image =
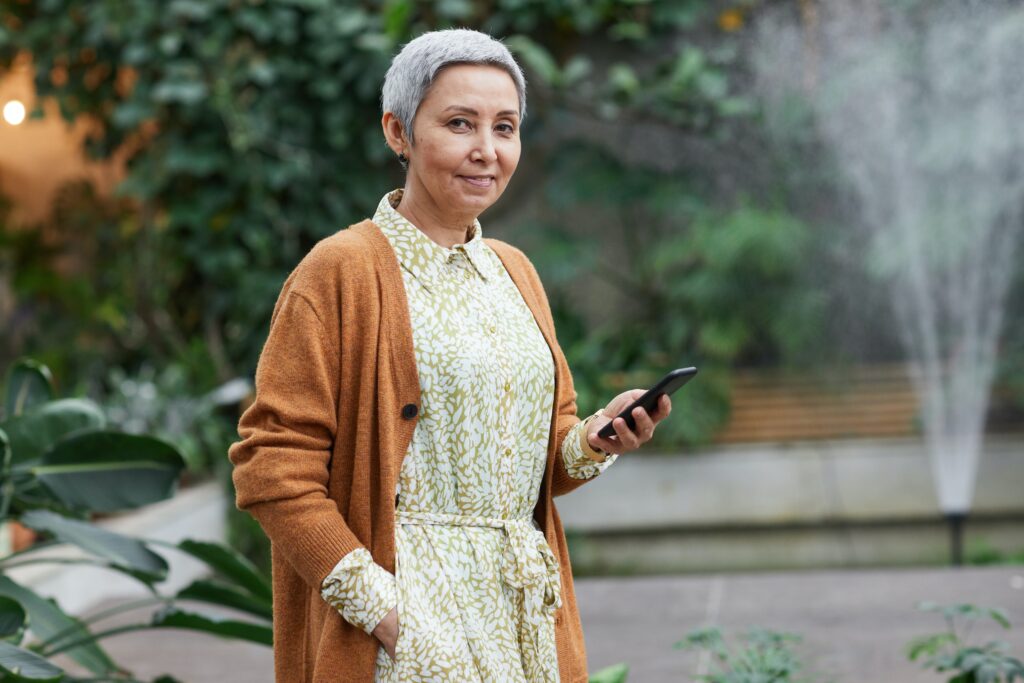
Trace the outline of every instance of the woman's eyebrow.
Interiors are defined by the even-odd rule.
[[[479,116],[479,112],[472,108],[460,105],[451,105],[444,110],[444,112],[452,110],[458,111],[476,116]],[[497,112],[497,116],[519,116],[518,112],[514,110],[504,110]]]

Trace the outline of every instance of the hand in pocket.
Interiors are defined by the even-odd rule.
[[[399,625],[397,607],[393,607],[384,617],[373,631],[373,635],[381,642],[392,661],[396,661],[396,646],[399,633]]]

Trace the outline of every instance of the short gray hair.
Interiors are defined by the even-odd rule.
[[[498,66],[508,72],[514,82],[519,98],[520,126],[526,116],[526,84],[523,72],[505,45],[488,34],[470,29],[444,29],[425,33],[406,44],[394,58],[386,74],[381,97],[382,113],[391,111],[400,122],[410,141],[414,142],[412,123],[420,105],[441,69],[452,64],[474,64]]]

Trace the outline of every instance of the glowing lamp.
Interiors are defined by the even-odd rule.
[[[4,105],[2,112],[3,118],[9,125],[18,125],[22,123],[26,116],[26,110],[25,106],[21,101],[15,100],[11,100]]]

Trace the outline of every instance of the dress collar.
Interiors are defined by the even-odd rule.
[[[471,227],[472,237],[463,244],[457,244],[450,248],[438,244],[396,210],[404,192],[403,188],[398,188],[384,195],[378,205],[373,220],[390,241],[400,263],[428,288],[437,281],[450,261],[461,251],[484,280],[489,280],[494,274],[490,260],[487,256],[479,220],[475,218]]]

